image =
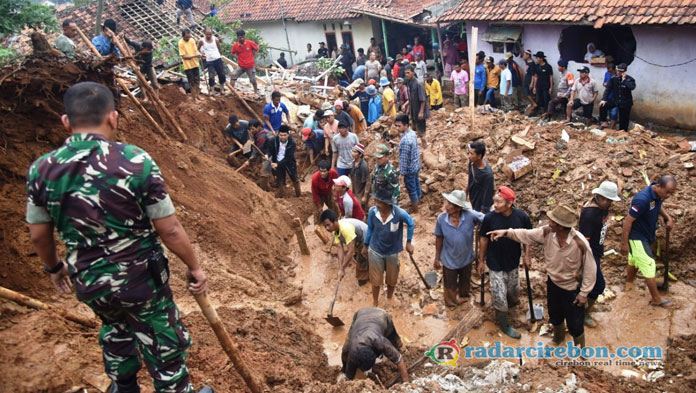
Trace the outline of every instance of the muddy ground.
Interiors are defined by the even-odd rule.
[[[332,328],[324,320],[336,279],[335,258],[314,234],[309,178],[303,184],[303,196],[278,198],[258,186],[265,184],[254,164],[239,173],[224,159],[228,146],[221,133],[229,113],[251,116],[239,101],[230,97],[208,99],[195,106],[176,87],[163,87],[161,95],[190,140],[181,143],[170,129],[171,142],[156,134],[128,100],[121,97],[118,140],[139,145],[152,155],[161,168],[180,217],[210,278],[210,297],[250,368],[271,392],[345,392],[382,391],[378,382],[370,380],[334,383],[340,367],[340,349],[349,327]],[[696,391],[695,360],[694,287],[686,283],[696,278],[694,189],[696,174],[683,166],[694,158],[679,151],[677,137],[653,137],[646,133],[626,135],[610,131],[602,137],[561,124],[544,124],[516,115],[478,114],[475,127],[471,128],[469,111],[448,111],[435,113],[428,126],[429,149],[423,151],[424,208],[416,215],[415,258],[422,271],[431,269],[434,251],[433,226],[443,201],[439,193],[466,186],[466,143],[482,138],[490,149],[487,159],[494,168],[497,185],[508,184],[518,192],[518,206],[530,213],[535,222],[544,220],[545,212],[561,201],[578,207],[589,198],[591,189],[605,177],[622,184],[626,198],[612,207],[614,218],[605,249],[619,249],[621,218],[626,214],[630,197],[644,186],[641,169],[650,177],[667,172],[677,175],[681,187],[669,203],[678,222],[670,243],[670,266],[679,280],[669,291],[678,306],[670,310],[648,307],[645,286],[623,292],[624,259],[606,256],[602,264],[609,288],[617,296],[602,303],[596,316],[600,327],[587,330],[587,343],[615,348],[621,345],[656,345],[665,349],[664,376],[651,383],[640,379],[650,371],[628,366],[571,367],[555,365],[552,360],[526,361],[515,376],[480,385],[481,391],[537,391],[584,388],[588,391]],[[22,70],[3,80],[0,91],[0,235],[0,285],[88,316],[92,313],[72,296],[56,296],[30,243],[24,216],[26,169],[34,159],[60,145],[67,136],[59,121],[62,92],[79,79],[112,82],[107,69],[90,70],[86,63],[75,65],[30,59]],[[95,381],[103,377],[97,329],[84,328],[46,311],[35,311],[0,299],[0,390],[19,392],[64,392],[80,387],[96,393]],[[443,308],[441,287],[426,292],[406,255],[401,256],[401,276],[394,304],[380,304],[394,315],[395,323],[406,344],[405,357],[409,363],[417,359],[474,306],[474,299],[453,311]],[[183,263],[172,257],[172,289],[194,341],[188,362],[195,385],[210,384],[219,392],[246,391],[243,382],[226,357],[192,297],[185,290]],[[528,305],[522,284],[521,304],[512,311],[513,324],[524,333],[520,342],[499,336],[489,304],[484,309],[484,323],[464,335],[470,347],[501,341],[506,344],[535,345],[551,341],[548,335],[540,336],[524,316]],[[524,139],[535,142],[534,150],[526,152],[536,170],[512,182],[501,172],[502,160],[514,146],[509,137],[527,129]],[[349,272],[342,282],[334,312],[348,324],[357,308],[371,304],[369,288],[360,287]],[[472,381],[503,367],[486,361],[460,359],[459,366],[453,370],[430,364],[420,368],[413,377],[456,375]],[[531,275],[534,303],[545,304],[544,267],[537,249]],[[300,256],[291,222],[294,217],[301,218],[312,256]],[[394,385],[394,391],[439,391],[443,385],[434,382]],[[385,127],[379,125],[361,139],[371,152]],[[384,384],[396,373],[394,366],[384,363],[374,368]],[[557,149],[557,142],[564,127],[572,138],[565,149]],[[144,370],[140,379],[144,393],[153,391]],[[606,143],[607,138],[631,138],[625,143]],[[260,113],[262,100],[248,101]],[[578,382],[571,388],[567,380],[572,372]],[[624,378],[627,369],[640,378]],[[298,163],[304,158],[300,147]]]

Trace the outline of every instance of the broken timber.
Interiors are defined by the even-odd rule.
[[[97,322],[89,317],[73,313],[69,311],[53,306],[49,305],[30,297],[3,287],[0,287],[0,297],[10,300],[18,304],[38,310],[50,310],[55,312],[66,319],[88,327],[94,328],[98,326]]]
[[[308,247],[301,220],[298,218],[294,219],[295,228],[295,232],[297,237],[298,243],[300,250],[303,255],[310,255],[310,251]]]

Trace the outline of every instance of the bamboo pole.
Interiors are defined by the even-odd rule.
[[[50,305],[44,303],[38,300],[11,290],[4,287],[0,287],[0,297],[7,299],[24,306],[39,310],[50,310],[55,312],[66,319],[88,327],[95,328],[99,325],[97,322],[89,317],[73,313],[69,311]]]
[[[241,376],[252,393],[262,393],[262,389],[251,373],[243,359],[237,345],[231,339],[214,307],[210,304],[209,300],[205,294],[196,294],[194,297],[218,339],[224,351],[232,362],[235,368]]]
[[[474,100],[476,99],[475,94],[474,86],[475,67],[475,58],[477,49],[478,33],[478,27],[472,27],[471,46],[469,65],[469,106],[471,113],[471,129],[473,132],[475,125],[475,117]],[[471,72],[472,69],[474,72]]]
[[[239,67],[238,63],[235,62],[225,56],[220,57],[223,61],[224,62],[234,67]],[[264,80],[260,78],[257,78],[258,81],[265,85],[268,85],[268,83]]]
[[[132,58],[127,60],[128,64],[137,77],[142,87],[152,99],[155,106],[163,116],[165,118],[169,121],[185,142],[189,139],[184,132],[180,128],[178,123],[157,95],[152,87],[141,72],[135,63],[135,62]],[[113,40],[113,42],[122,53],[129,53],[124,47],[116,35]]]
[[[137,99],[130,91],[127,87],[122,79],[117,78],[117,82],[126,93],[136,106],[150,121],[158,132],[168,140],[169,138],[161,127],[152,117]],[[77,31],[81,38],[95,55],[99,58],[103,58],[103,57],[96,48],[81,30],[80,28],[76,26]]]
[[[168,135],[165,132],[144,107],[136,97],[132,94],[123,80],[117,78],[117,82],[126,93],[131,100],[141,112],[152,124],[161,136],[168,140],[170,139]]]
[[[262,118],[258,115],[256,111],[252,109],[250,105],[247,103],[245,99],[241,97],[241,96],[234,87],[233,88],[229,82],[226,82],[227,86],[233,93],[237,98],[251,114],[253,114],[256,118],[261,124],[265,124]]]

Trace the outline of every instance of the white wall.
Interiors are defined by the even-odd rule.
[[[338,46],[343,44],[341,32],[346,31],[352,32],[355,50],[360,47],[367,48],[370,44],[370,38],[373,37],[372,23],[368,17],[363,16],[359,19],[350,19],[352,30],[343,25],[344,20],[303,22],[286,21],[287,33],[290,43],[290,49],[299,52],[293,56],[294,64],[305,59],[307,43],[311,43],[314,53],[319,48],[318,42],[326,42],[325,32],[335,32]],[[264,40],[268,45],[278,48],[288,48],[288,43],[282,21],[274,21],[272,22],[250,22],[244,23],[244,27],[259,29]],[[271,50],[269,55],[274,59],[278,59],[280,51]],[[286,59],[290,65],[290,56],[286,52]],[[332,22],[337,30],[332,30]],[[324,31],[324,23],[328,28]]]
[[[630,118],[645,122],[650,121],[660,125],[682,128],[696,129],[696,89],[694,89],[696,62],[678,67],[665,68],[652,66],[635,57],[627,72],[636,80],[637,86],[633,93],[634,105]],[[636,55],[656,64],[674,64],[696,58],[696,26],[649,27],[631,27],[637,43]],[[523,48],[529,49],[534,53],[542,50],[547,57],[547,61],[554,67],[554,74],[557,85],[558,75],[556,64],[560,57],[558,43],[561,32],[567,25],[537,25],[523,25],[521,40]],[[604,66],[590,66],[590,76],[598,81],[601,96],[604,90],[601,84],[606,70]],[[467,31],[468,47],[471,48],[471,26],[479,27],[479,37],[483,34],[488,26],[488,22],[467,22]],[[498,61],[504,54],[493,53],[491,44],[478,39],[477,51],[483,50],[487,56],[492,56]],[[568,68],[577,77],[577,69],[588,64],[570,61]],[[514,58],[521,66],[525,62],[520,58]],[[595,113],[599,112],[596,105]]]

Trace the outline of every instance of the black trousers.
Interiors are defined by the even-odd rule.
[[[547,278],[547,303],[550,323],[555,326],[562,324],[565,320],[569,333],[574,337],[578,337],[584,333],[584,307],[578,307],[573,303],[580,289],[572,291],[562,289],[552,282],[550,278]]]
[[[210,87],[215,86],[215,74],[217,74],[221,86],[224,86],[226,79],[222,59],[218,59],[210,62],[206,61],[205,63],[205,67],[208,73],[209,77],[209,83]]]
[[[279,163],[275,171],[275,175],[277,180],[280,187],[285,187],[286,173],[290,178],[293,183],[298,182],[297,166],[295,161]]]
[[[543,111],[544,108],[548,108],[549,103],[551,99],[550,98],[549,89],[548,87],[542,88],[537,87],[536,89],[537,95],[537,104],[539,108]]]

